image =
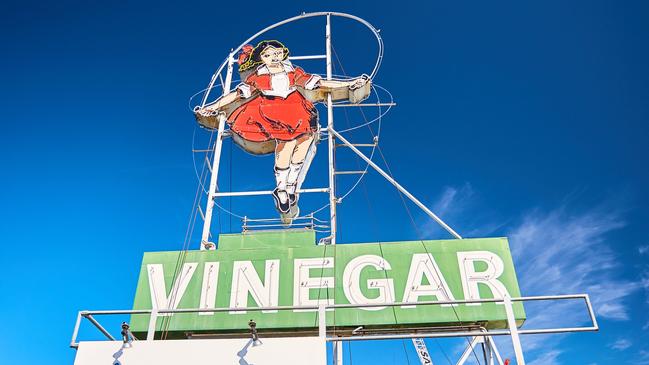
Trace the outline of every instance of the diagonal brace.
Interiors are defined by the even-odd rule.
[[[386,179],[389,182],[393,185],[428,215],[448,232],[456,238],[461,239],[463,238],[449,226],[402,186],[387,173],[383,170],[347,140],[339,133],[329,126],[328,132],[337,138],[354,152]]]
[[[473,351],[474,351],[476,345],[482,341],[480,340],[482,340],[480,336],[476,336],[472,338],[472,339],[465,349],[461,357],[456,364],[457,365],[464,365]]]

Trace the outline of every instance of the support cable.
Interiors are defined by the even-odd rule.
[[[376,224],[376,218],[373,213],[372,205],[369,196],[366,185],[364,181],[362,181],[363,190],[371,218],[375,226]],[[363,118],[366,122],[364,125],[366,125],[374,140],[376,137],[371,127],[371,123],[367,123],[367,118],[364,113],[362,109],[360,111]],[[392,177],[392,173],[390,170],[386,160],[381,151],[380,147],[377,142],[376,147],[381,155],[382,158],[388,170],[388,172]],[[435,341],[447,360],[449,364],[453,364],[452,363],[449,357],[435,338]],[[380,240],[378,240],[381,257],[385,260],[384,254],[383,253],[382,244]],[[403,196],[400,191],[399,194],[409,215],[412,216],[408,208],[405,204],[405,199],[404,201]],[[392,307],[395,324],[398,324],[395,307]],[[342,63],[335,52],[334,53],[340,64],[344,76],[346,73],[342,65]],[[346,110],[344,110],[347,121],[349,125],[348,115]],[[458,320],[460,320],[458,315],[454,308],[452,307]],[[405,340],[401,340],[404,347],[404,352],[406,349],[405,344]],[[356,157],[355,160],[360,169],[360,163]],[[406,357],[409,363],[408,355],[406,350]],[[387,273],[384,269],[386,280],[387,278]],[[427,248],[423,246],[429,256]],[[412,223],[414,224],[414,220],[411,218]],[[420,236],[420,241],[423,243]],[[366,168],[369,168],[369,164]],[[479,360],[477,364],[480,364]],[[478,359],[476,355],[476,360]],[[445,294],[448,296],[448,293]],[[379,126],[380,129],[380,123]]]
[[[198,212],[197,208],[200,203],[201,193],[200,195],[201,187],[197,186],[194,202],[192,206],[192,211],[185,236],[181,253],[177,257],[176,265],[172,279],[172,292],[167,303],[174,303],[179,289],[180,285],[174,287],[178,276],[184,265],[191,240]],[[161,339],[166,339],[172,316],[163,317],[162,326],[163,331],[161,335]],[[206,177],[206,168],[204,168],[202,174]]]
[[[230,145],[229,152],[229,190],[232,191],[233,170],[232,166],[233,166],[232,160],[233,162],[233,143],[231,142],[228,144]],[[232,233],[232,215],[229,215],[229,232]],[[232,211],[232,202],[233,198],[229,196],[229,210]]]
[[[207,171],[209,170],[206,164],[203,164],[200,176],[198,176],[198,182],[187,227],[184,238],[181,252],[178,256],[172,279],[172,291],[167,302],[168,304],[175,302],[179,287],[173,287],[185,263],[187,252],[190,246],[199,209],[198,208],[202,199],[201,193],[204,189],[204,184],[208,176]],[[166,339],[168,335],[168,331],[172,316],[167,316],[162,318],[161,329],[162,327],[161,339]],[[215,135],[215,131],[211,130],[208,145],[211,146]],[[192,144],[195,142],[193,137]],[[194,153],[191,154],[194,158]]]
[[[349,365],[353,365],[352,350],[352,341],[345,341],[348,343],[349,361]]]
[[[423,240],[423,236],[416,224],[413,216],[407,204],[403,195],[400,191],[397,191],[413,227],[418,237],[422,247],[425,251],[428,257],[432,257],[425,244]],[[391,178],[393,175],[386,158],[385,157],[380,146],[376,146],[378,147],[378,151],[386,167],[388,173]],[[463,325],[463,321],[461,320],[459,315],[453,305],[449,306],[453,311],[455,315],[461,326]],[[473,347],[471,347],[474,356],[478,364],[482,364],[481,363]],[[470,347],[471,342],[468,337],[465,338]],[[446,290],[442,285],[440,287],[442,291],[446,292]],[[448,298],[450,298],[449,293],[445,293]]]
[[[358,179],[362,186],[368,210],[368,215],[371,219],[374,229],[374,236],[378,243],[380,255],[384,264],[386,261],[383,249],[383,245],[378,236],[377,219],[374,212],[365,181]],[[407,364],[410,365],[409,355],[405,343],[405,339],[401,340]],[[395,325],[399,324],[396,313],[396,307],[391,307]],[[349,118],[346,108],[344,110],[345,119],[348,126],[351,124]],[[386,280],[388,279],[387,270],[382,266],[383,275]],[[343,74],[345,74],[342,64],[336,54],[337,60],[341,67]],[[359,169],[361,169],[359,160],[356,157],[355,161]],[[395,298],[389,298],[394,302]],[[364,168],[368,169],[369,165]]]
[[[322,282],[324,273],[324,268],[322,268],[320,274],[318,292],[318,301],[322,300],[321,299]],[[326,256],[327,249],[329,245],[324,245],[323,255],[321,259],[322,262],[324,263]],[[314,327],[318,325],[318,319],[319,321],[318,315],[320,314],[316,314],[316,316],[314,316]],[[327,294],[328,297],[328,287],[326,288]]]

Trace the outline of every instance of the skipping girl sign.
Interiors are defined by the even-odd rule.
[[[277,40],[264,40],[255,46],[247,45],[243,47],[238,60],[242,83],[233,91],[222,96],[212,103],[195,109],[196,118],[203,127],[218,128],[218,115],[225,115],[235,142],[247,152],[255,154],[275,154],[274,169],[276,185],[272,195],[277,209],[285,223],[290,223],[299,213],[298,203],[300,186],[304,180],[315,153],[320,131],[318,112],[314,103],[326,101],[330,93],[333,100],[347,100],[356,104],[368,97],[370,89],[370,79],[366,76],[345,80],[325,80],[317,74],[310,74],[289,61],[289,49]]]

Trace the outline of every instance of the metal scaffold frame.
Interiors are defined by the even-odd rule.
[[[328,193],[329,219],[330,236],[321,241],[326,244],[336,244],[337,226],[337,216],[336,211],[339,200],[336,194],[336,174],[349,173],[345,171],[336,171],[335,164],[335,151],[337,146],[344,146],[350,149],[416,205],[421,209],[455,238],[461,239],[461,236],[393,178],[339,133],[334,129],[334,118],[333,107],[338,106],[355,106],[360,107],[381,105],[383,104],[352,104],[334,105],[331,94],[326,99],[327,123],[322,133],[327,135],[328,165],[328,187],[321,188],[301,189],[297,193]],[[306,13],[290,18],[267,27],[256,33],[230,52],[227,58],[213,75],[209,85],[205,90],[201,105],[202,108],[207,104],[209,95],[224,68],[226,69],[226,76],[223,82],[223,96],[231,90],[235,56],[243,46],[270,30],[291,22],[307,18],[318,17],[326,17],[325,34],[325,55],[291,56],[290,60],[311,59],[324,59],[326,63],[326,79],[331,81],[333,77],[332,64],[332,36],[331,17],[335,16],[349,19],[359,22],[369,29],[376,38],[379,47],[377,60],[369,78],[374,77],[380,66],[383,55],[383,43],[378,30],[369,23],[361,18],[346,13],[330,12]],[[270,195],[272,191],[254,191],[222,192],[218,191],[218,179],[223,139],[226,135],[225,126],[226,117],[221,114],[213,151],[214,155],[210,169],[210,180],[207,203],[203,216],[204,220],[201,239],[200,249],[214,249],[215,245],[210,241],[211,233],[211,225],[216,198],[221,197],[264,195]],[[341,144],[336,145],[336,139],[341,140]],[[363,170],[355,173],[365,173]]]

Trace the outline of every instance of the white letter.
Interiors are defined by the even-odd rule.
[[[233,277],[230,301],[230,307],[235,308],[247,308],[248,294],[251,294],[257,305],[262,307],[277,306],[279,293],[279,260],[265,260],[265,270],[264,283],[263,285],[251,261],[235,261],[233,265]],[[232,314],[239,314],[246,313],[245,311],[231,311]],[[278,312],[275,310],[261,312],[268,313]]]
[[[215,308],[219,270],[219,262],[205,262],[199,308],[210,309]],[[213,315],[215,312],[199,312],[198,315]]]
[[[393,279],[372,279],[367,281],[367,285],[369,289],[376,289],[380,292],[377,298],[371,299],[364,296],[360,288],[360,276],[363,269],[367,266],[371,266],[378,270],[391,270],[390,264],[381,257],[374,255],[362,255],[351,260],[345,268],[343,275],[343,287],[345,295],[351,304],[363,304],[386,303],[390,303],[394,302],[394,290]],[[386,307],[368,307],[360,309],[371,311],[381,310]]]
[[[431,254],[413,254],[403,298],[402,302],[416,303],[421,296],[435,296],[438,301],[451,301],[455,300],[453,295],[436,262]],[[422,284],[422,279],[425,276],[429,284],[426,285]],[[402,308],[414,308],[417,306],[402,306]],[[450,306],[448,303],[441,306]]]
[[[169,296],[167,296],[166,287],[163,268],[163,264],[147,264],[147,268],[152,305],[152,309],[160,310],[161,309],[176,309],[180,301],[184,294],[197,266],[197,263],[185,263],[181,272],[172,286]],[[165,313],[158,316],[168,316],[172,313]]]
[[[310,277],[310,269],[334,268],[334,257],[328,257],[326,258],[320,258],[298,259],[294,259],[294,277],[293,306],[317,306],[321,303],[325,303],[329,305],[335,304],[333,299],[321,299],[322,296],[327,297],[327,290],[334,287],[334,278],[318,276],[314,277]],[[320,290],[318,290],[319,295],[317,299],[310,299],[310,290],[315,289],[320,289],[324,289],[324,295],[320,295]],[[314,311],[316,310],[293,310],[296,312]]]
[[[504,271],[504,264],[501,258],[492,252],[484,251],[470,251],[466,252],[457,252],[459,266],[465,300],[474,299],[480,299],[479,289],[478,284],[484,284],[488,286],[491,291],[494,298],[503,298],[505,295],[510,296],[504,285],[498,279]],[[479,261],[486,263],[487,267],[484,271],[476,272],[474,262]],[[482,303],[470,303],[469,305],[479,305]]]

